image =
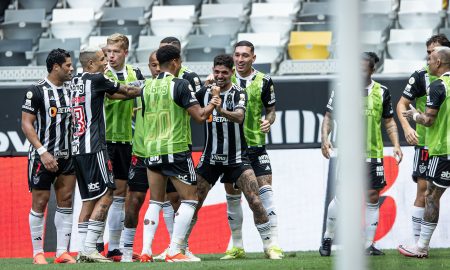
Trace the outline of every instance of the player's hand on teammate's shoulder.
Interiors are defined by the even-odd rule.
[[[41,160],[44,166],[47,170],[51,172],[55,172],[58,171],[58,165],[57,161],[54,157],[53,155],[48,152],[44,152],[40,157]]]

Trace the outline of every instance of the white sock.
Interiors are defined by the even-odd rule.
[[[100,235],[104,230],[105,226],[105,222],[92,220],[93,219],[89,219],[89,221],[87,233],[83,250],[83,253],[87,254],[91,254],[92,252],[96,251],[96,244],[98,239]]]
[[[31,208],[29,215],[29,222],[31,237],[33,249],[33,258],[36,254],[40,253],[43,253],[43,241],[44,219],[44,213],[38,213],[34,211]]]
[[[163,207],[163,203],[161,202],[150,200],[149,205],[144,218],[143,237],[143,247],[142,254],[147,254],[151,256],[152,254],[152,247],[151,249],[153,239],[157,229],[159,222],[159,214]]]
[[[269,218],[271,227],[271,238],[274,245],[278,246],[278,221],[276,209],[274,205],[273,195],[273,191],[271,186],[269,185],[264,185],[266,186],[262,186],[259,190],[260,198]]]
[[[198,201],[192,200],[182,200],[174,220],[174,229],[168,253],[171,257],[172,256],[180,252],[182,247],[184,243],[185,238],[190,225],[198,203]]]
[[[337,201],[336,197],[329,203],[328,207],[326,225],[326,230],[324,234],[324,238],[329,238],[334,239],[336,227],[337,207]]]
[[[97,241],[97,244],[104,244],[103,233],[102,231],[102,233],[99,237]]]
[[[163,212],[163,216],[169,235],[170,239],[171,239],[173,231],[174,221],[174,214],[175,216],[174,210],[170,202],[171,201],[167,201],[165,202],[164,202],[162,210]]]
[[[262,224],[255,224],[258,231],[260,235],[263,242],[263,244],[264,250],[265,250],[272,246],[271,232],[271,228],[270,221]]]
[[[437,224],[438,223],[433,223],[427,222],[424,220],[422,220],[420,235],[417,245],[420,248],[428,248],[433,233],[436,228]]]
[[[136,230],[136,228],[130,228],[124,227],[124,230],[122,234],[123,239],[124,243],[123,252],[123,259],[130,260],[132,259],[133,247]]]
[[[185,237],[184,242],[182,246],[182,249],[186,250],[188,247],[188,243],[190,235],[197,221],[197,217],[193,217],[191,221],[187,232]]]
[[[54,221],[57,233],[57,246],[56,257],[58,257],[65,252],[67,252],[70,239],[71,239],[72,225],[72,212],[73,214],[72,208],[67,208],[57,207],[55,214]]]
[[[373,244],[374,239],[376,231],[378,225],[379,215],[379,203],[374,204],[368,203],[366,203],[365,223],[366,227],[366,243],[365,248],[367,248]]]
[[[87,234],[88,226],[89,222],[79,222],[78,225],[78,229],[79,247],[79,253],[81,250],[82,252],[84,247]]]
[[[424,213],[424,207],[420,207],[414,206],[412,208],[412,220],[413,236],[416,244],[420,236],[421,229],[421,225]]]
[[[120,249],[120,236],[122,232],[124,225],[124,215],[125,217],[124,209],[125,197],[120,197],[114,196],[113,201],[109,210],[108,217],[109,235],[108,250],[111,251],[115,249]]]
[[[229,227],[230,227],[233,244],[233,247],[243,248],[242,232],[243,214],[241,203],[241,194],[236,195],[226,194],[227,206],[227,212]]]

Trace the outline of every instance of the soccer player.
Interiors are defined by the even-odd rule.
[[[116,186],[113,196],[113,201],[108,216],[109,238],[107,258],[111,258],[115,261],[120,261],[122,255],[119,249],[121,245],[120,241],[121,233],[123,229],[125,196],[127,191],[127,183],[128,175],[131,159],[132,145],[132,120],[134,100],[114,100],[107,97],[105,101],[106,125],[106,137],[108,154],[111,160]],[[125,63],[129,50],[129,40],[125,35],[116,33],[107,38],[106,52],[108,56],[108,67],[105,73],[109,78],[122,84],[128,84],[144,78],[139,69]]]
[[[378,224],[379,216],[379,201],[380,191],[386,184],[384,176],[383,156],[383,143],[381,129],[381,123],[383,122],[387,133],[394,148],[393,153],[399,164],[403,156],[399,143],[397,126],[393,117],[393,112],[390,93],[387,88],[372,79],[376,64],[379,60],[378,56],[372,52],[363,53],[362,68],[363,81],[366,86],[364,90],[365,112],[367,131],[366,152],[367,180],[368,184],[367,199],[365,213],[365,254],[372,256],[383,255],[385,254],[374,246],[374,238]],[[335,230],[336,215],[338,204],[336,197],[329,203],[326,227],[326,231],[319,251],[322,256],[330,256],[332,243],[334,238]],[[326,107],[326,111],[322,128],[322,153],[325,158],[329,158],[333,149],[328,137],[332,129],[332,122],[331,117],[335,100],[333,92]]]
[[[410,104],[410,110],[402,112],[404,117],[428,128],[427,146],[430,158],[427,173],[428,185],[426,193],[425,208],[421,226],[419,239],[415,245],[411,246],[400,245],[398,249],[400,253],[406,256],[419,258],[428,257],[429,244],[433,233],[437,225],[439,219],[440,199],[443,194],[449,186],[450,174],[450,163],[448,159],[450,153],[450,149],[448,143],[450,139],[449,124],[449,109],[450,103],[448,98],[449,94],[450,80],[450,48],[441,46],[434,49],[428,58],[428,68],[430,75],[440,77],[432,83],[429,88],[429,96],[426,105],[426,111],[423,113],[417,110]]]
[[[166,196],[166,200],[163,205],[163,215],[168,232],[170,237],[172,236],[173,228],[174,216],[180,204],[180,199],[177,192],[172,183],[169,180],[167,184]],[[186,67],[182,65],[181,68],[175,76],[186,80],[189,82],[195,94],[202,87],[202,83],[198,75],[194,72],[190,70]],[[166,37],[160,41],[160,47],[168,45],[174,46],[181,51],[181,45],[180,40],[174,37]],[[187,242],[183,248],[184,254],[188,256],[193,260],[200,261],[200,258],[196,257],[189,249]],[[154,258],[156,260],[165,260],[165,256],[167,251],[167,248],[164,252]],[[190,144],[192,144],[191,139],[191,132],[189,131],[188,133]]]
[[[166,184],[169,177],[181,198],[181,204],[175,216],[174,227],[169,249],[166,255],[166,262],[176,262],[191,261],[191,259],[181,252],[182,246],[198,202],[195,172],[191,156],[190,143],[188,135],[190,122],[189,114],[196,122],[203,122],[209,117],[215,106],[220,103],[217,95],[212,99],[211,103],[204,108],[200,107],[191,87],[186,80],[177,78],[173,75],[178,73],[181,67],[181,59],[180,52],[175,46],[163,46],[157,50],[157,59],[160,64],[161,72],[155,80],[145,86],[142,94],[144,123],[145,128],[144,135],[144,140],[146,151],[146,161],[150,190],[149,216],[144,223],[151,224],[153,235],[148,235],[152,240],[159,222],[159,213],[165,200]],[[152,255],[151,246],[144,246],[142,253]]]
[[[252,65],[256,58],[254,51],[254,47],[252,43],[244,40],[235,44],[233,57],[235,70],[232,79],[234,83],[245,89],[248,98],[244,124],[244,132],[248,147],[247,151],[249,160],[257,178],[260,197],[264,207],[269,217],[271,228],[273,246],[273,252],[278,252],[280,257],[284,256],[278,244],[278,223],[277,212],[274,203],[272,185],[272,171],[269,157],[266,151],[265,144],[266,133],[270,132],[270,127],[274,122],[276,117],[275,110],[275,95],[273,82],[269,75],[265,74],[254,69]],[[242,238],[242,226],[243,218],[241,202],[241,191],[234,189],[233,184],[229,183],[225,183],[228,221],[231,230],[233,245],[231,249],[226,251],[226,255],[220,259],[235,259],[245,257]],[[265,117],[261,119],[264,107]],[[227,181],[224,177],[222,180]]]
[[[417,186],[416,198],[412,207],[412,226],[414,239],[416,243],[420,235],[421,222],[422,222],[425,204],[425,193],[427,188],[426,171],[428,164],[429,153],[426,144],[427,131],[425,126],[417,125],[415,131],[411,126],[407,120],[402,116],[402,112],[408,110],[411,103],[416,99],[416,107],[421,111],[425,111],[425,105],[427,97],[427,89],[433,81],[438,78],[430,74],[427,66],[416,71],[411,75],[400,99],[397,105],[397,113],[407,141],[410,145],[415,145],[415,151],[412,177]],[[439,34],[433,36],[427,40],[426,44],[428,57],[436,46],[441,46],[450,47],[450,42],[443,34]]]
[[[33,264],[47,264],[44,254],[43,247],[44,213],[49,200],[51,184],[54,184],[57,206],[54,220],[57,233],[57,249],[54,263],[75,263],[74,259],[68,254],[67,250],[72,229],[72,196],[75,186],[74,166],[69,151],[70,121],[69,90],[65,82],[71,80],[73,69],[70,53],[62,49],[54,49],[49,54],[46,61],[48,76],[34,84],[27,89],[22,106],[22,129],[26,137],[31,144],[28,157],[28,178],[29,190],[32,195],[32,205],[29,215],[29,222],[33,251]]]
[[[125,99],[139,96],[141,92],[140,88],[120,84],[107,78],[103,73],[107,63],[105,56],[100,48],[88,48],[81,50],[79,59],[84,72],[76,75],[72,80],[71,84],[70,99],[72,111],[73,128],[72,137],[72,147],[78,184],[82,201],[82,207],[79,218],[78,229],[81,245],[79,256],[79,262],[112,262],[97,251],[96,246],[97,240],[104,230],[106,217],[113,198],[113,191],[115,187],[111,165],[107,151],[105,132],[104,100],[106,94],[111,98]]]
[[[122,236],[124,244],[123,253],[121,260],[121,262],[133,262],[133,247],[135,235],[139,217],[139,213],[145,198],[148,189],[147,170],[144,162],[145,158],[144,131],[142,112],[142,106],[141,97],[136,98],[137,107],[135,111],[135,131],[134,131],[132,148],[133,152],[128,178],[128,192],[126,197],[124,229]],[[156,58],[156,50],[150,54],[148,64],[153,80],[160,72],[159,63]],[[151,255],[143,254],[140,258],[140,262],[148,262],[153,261]],[[150,240],[145,231],[149,225],[144,227],[144,246],[148,246]],[[150,83],[151,79],[145,82]]]
[[[271,259],[281,259],[280,254],[272,243],[270,222],[259,195],[257,181],[247,156],[247,145],[244,133],[244,122],[247,99],[247,95],[243,89],[232,82],[231,78],[233,74],[233,58],[229,55],[219,55],[214,58],[213,72],[216,85],[204,87],[196,93],[197,98],[202,106],[206,106],[212,97],[212,93],[218,86],[220,90],[221,104],[217,105],[212,115],[206,122],[207,138],[200,162],[197,167],[198,190],[199,204],[198,211],[205,199],[209,191],[223,173],[223,178],[242,190],[254,215],[254,220],[261,237],[266,255]]]

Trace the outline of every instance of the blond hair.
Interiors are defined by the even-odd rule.
[[[125,35],[118,33],[114,33],[107,38],[107,45],[112,44],[121,43],[120,46],[122,49],[127,50],[129,49],[129,40],[126,35]]]

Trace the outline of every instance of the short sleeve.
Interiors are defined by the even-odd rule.
[[[185,109],[187,109],[192,106],[199,103],[196,97],[194,92],[191,89],[189,82],[183,79],[174,79],[175,84],[174,87],[173,99],[176,104]]]
[[[261,100],[265,108],[266,107],[271,107],[275,105],[276,101],[275,93],[274,89],[274,85],[272,79],[269,77],[267,80],[265,77],[264,81],[261,96]]]
[[[417,71],[412,74],[408,80],[408,82],[403,91],[402,96],[409,100],[413,100],[422,96],[426,95],[426,87],[423,76]]]
[[[95,73],[93,79],[95,86],[94,90],[101,92],[106,92],[111,95],[115,93],[119,90],[121,84],[109,78],[101,73]]]
[[[335,93],[334,90],[333,91],[332,90],[327,104],[326,107],[325,111],[331,113],[333,112],[334,108]]]
[[[383,89],[383,108],[382,117],[385,118],[392,118],[394,115],[392,104],[391,94],[390,93],[388,89]]]
[[[246,110],[247,102],[247,95],[245,91],[236,91],[234,98],[234,108],[235,112],[237,109],[243,109],[244,111]]]
[[[194,91],[197,92],[202,88],[202,83],[199,76],[194,72],[187,72],[183,75],[183,79],[187,80],[191,86]]]
[[[28,88],[25,93],[22,105],[22,112],[26,112],[35,115],[37,114],[42,102],[39,91],[37,87],[33,85]]]
[[[132,69],[135,71],[135,72],[137,80],[145,80],[145,78],[142,74],[141,70],[138,68],[136,67]]]
[[[435,81],[430,85],[429,95],[427,98],[427,107],[431,108],[432,109],[439,109],[446,97],[446,91],[445,86],[442,81],[442,80],[439,79]]]
[[[196,98],[202,107],[206,106],[205,105],[204,102],[204,98],[206,93],[208,89],[206,86],[202,86],[200,90],[195,93]]]

